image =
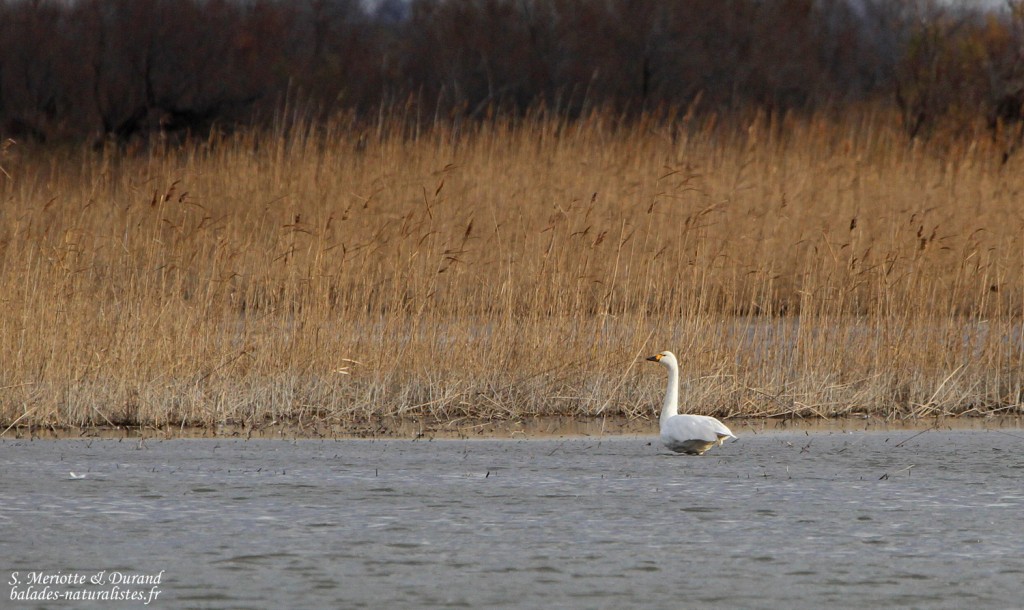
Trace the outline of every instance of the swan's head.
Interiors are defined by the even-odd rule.
[[[646,360],[659,363],[670,368],[674,366],[678,366],[677,360],[674,354],[669,351],[663,351],[655,355],[647,358]]]

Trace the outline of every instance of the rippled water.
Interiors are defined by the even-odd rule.
[[[667,455],[652,438],[503,441],[298,441],[187,440],[165,441],[0,441],[0,576],[5,582],[0,608],[80,607],[83,603],[10,601],[29,573],[161,575],[159,597],[148,607],[191,608],[649,607],[1019,607],[1024,596],[1024,430],[741,434],[742,438],[702,457]],[[53,592],[110,588],[106,585],[57,585]],[[14,571],[22,583],[12,588]]]

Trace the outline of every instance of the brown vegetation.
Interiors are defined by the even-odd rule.
[[[823,117],[774,121],[757,114],[736,130],[688,117],[620,122],[607,112],[569,122],[540,116],[406,130],[407,119],[385,117],[370,130],[344,121],[281,133],[242,133],[180,149],[154,147],[143,155],[7,146],[0,161],[0,428],[16,425],[171,425],[363,424],[379,417],[512,419],[540,415],[647,417],[659,400],[664,378],[637,358],[668,348],[681,356],[686,410],[725,417],[869,413],[894,418],[971,413],[1020,413],[1024,386],[1024,216],[1019,205],[1024,179],[1015,157],[1005,162],[987,137],[936,150],[907,144],[898,118],[868,113],[837,122]]]
[[[241,126],[265,128],[280,119],[284,105],[316,121],[347,112],[372,125],[382,110],[409,103],[414,118],[457,117],[463,120],[483,120],[499,112],[521,116],[538,107],[572,119],[604,107],[634,117],[668,108],[695,106],[701,116],[762,110],[781,115],[789,111],[846,113],[867,101],[901,114],[905,135],[921,139],[955,132],[970,139],[977,128],[999,140],[1007,157],[1018,148],[1024,98],[1024,5],[1018,0],[988,10],[945,2],[893,2],[886,0],[639,0],[386,0],[362,3],[357,0],[32,0],[0,0],[0,136],[32,141],[137,144],[154,138],[172,142]]]

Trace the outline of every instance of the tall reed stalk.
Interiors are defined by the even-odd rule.
[[[667,348],[681,356],[687,410],[724,416],[829,416],[864,413],[894,417],[1021,411],[1024,291],[1024,171],[1017,156],[1006,162],[981,139],[937,152],[911,144],[884,117],[753,119],[736,130],[690,119],[622,122],[597,112],[574,123],[543,117],[404,129],[407,119],[386,118],[370,128],[346,122],[211,139],[183,149],[138,152],[5,149],[0,176],[0,425],[264,425],[270,422],[354,424],[381,416],[508,419],[545,415],[641,417],[653,414],[664,379],[636,358]]]

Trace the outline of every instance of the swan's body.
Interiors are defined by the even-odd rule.
[[[715,418],[709,416],[678,414],[679,369],[677,360],[672,352],[665,351],[646,359],[663,364],[668,370],[668,382],[660,417],[660,437],[663,444],[673,452],[701,455],[715,445],[721,446],[727,438],[736,438],[729,428]]]

